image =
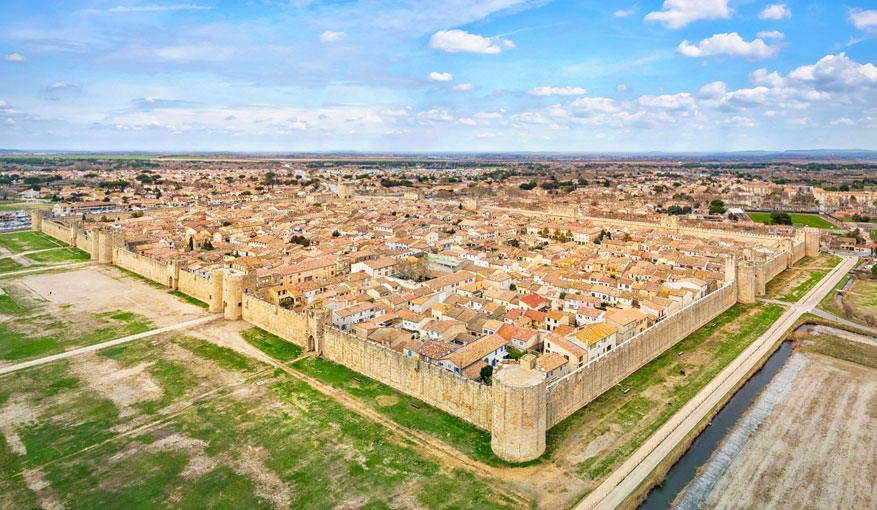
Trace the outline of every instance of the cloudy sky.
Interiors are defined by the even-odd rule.
[[[93,150],[386,151],[571,151],[594,152],[770,150],[813,148],[877,148],[877,0],[804,1],[724,0],[327,0],[110,0],[0,1],[0,148]]]

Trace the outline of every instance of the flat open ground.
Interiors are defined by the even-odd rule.
[[[776,320],[783,310],[776,304],[737,305],[548,432],[549,450],[542,459],[524,467],[509,467],[491,454],[488,433],[333,363],[306,358],[286,367],[301,351],[241,322],[216,321],[184,332],[173,332],[50,363],[0,377],[0,493],[0,507],[65,506],[69,508],[219,508],[219,497],[231,508],[567,508],[595,486],[726,365]],[[151,325],[178,322],[204,314],[200,309],[115,268],[92,266],[67,273],[47,273],[0,281],[23,306],[46,306],[62,314],[74,309],[87,318],[103,311],[131,310]],[[21,286],[38,305],[15,296]]]
[[[824,229],[832,229],[837,228],[835,225],[816,214],[801,214],[789,213],[794,226],[813,227]],[[771,223],[770,213],[750,212],[745,213],[755,222],[767,224]]]
[[[186,509],[219,508],[271,509],[292,508],[440,508],[481,509],[525,507],[527,502],[510,498],[478,477],[422,456],[412,441],[355,413],[283,371],[222,346],[213,339],[214,331],[192,331],[136,341],[0,377],[0,508],[163,508]],[[236,322],[232,327],[218,326],[220,341],[247,345]],[[272,336],[246,330],[252,340],[263,346],[276,343]],[[286,356],[299,354],[281,345]]]
[[[877,508],[877,454],[877,348],[824,336],[812,338],[817,343],[800,349],[810,357],[810,361],[798,374],[787,393],[753,435],[717,485],[703,508],[720,509],[842,508],[852,510]],[[838,355],[858,361],[853,363],[833,356]]]
[[[208,315],[204,311],[183,302],[165,291],[147,285],[126,275],[114,267],[93,265],[66,271],[49,271],[13,276],[0,280],[0,366],[64,351],[187,321]]]
[[[807,257],[802,258],[799,262],[778,275],[766,285],[766,298],[792,302],[796,302],[811,289],[833,268],[841,261],[840,257],[827,253],[822,253],[817,257],[813,258]]]
[[[844,294],[844,302],[849,304],[857,318],[862,318],[869,315],[877,318],[877,280],[867,280],[857,279],[848,291]]]

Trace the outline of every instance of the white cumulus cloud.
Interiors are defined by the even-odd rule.
[[[580,87],[565,86],[567,87],[559,87],[541,86],[529,89],[527,93],[532,96],[548,96],[555,95],[566,96],[585,95],[589,92],[585,89]]]
[[[854,126],[855,122],[848,118],[840,118],[830,122],[831,125],[834,126],[842,125],[847,126]]]
[[[319,42],[324,43],[336,42],[346,36],[345,32],[338,31],[326,30],[319,37]]]
[[[849,15],[849,20],[857,29],[877,34],[877,10],[871,10],[851,9]]]
[[[11,53],[3,56],[3,60],[10,62],[23,62],[27,60],[26,57],[18,53]]]
[[[728,7],[728,0],[665,0],[663,4],[663,10],[648,13],[644,19],[648,21],[659,21],[666,27],[672,29],[679,29],[694,21],[705,19],[728,19],[733,9]]]
[[[452,74],[445,72],[446,73],[431,72],[427,77],[431,81],[446,82],[454,80]]]
[[[475,90],[479,87],[475,85],[470,83],[461,83],[452,87],[452,91],[459,92],[465,92]]]
[[[617,10],[613,13],[615,17],[626,17],[635,14],[639,11],[639,6],[635,3],[631,8],[622,10]]]
[[[620,107],[616,105],[615,101],[611,98],[597,97],[592,98],[579,98],[571,102],[573,106],[581,109],[611,113],[620,111]]]
[[[757,38],[774,39],[781,39],[786,36],[781,32],[776,30],[771,30],[769,31],[761,31],[756,34]]]
[[[761,19],[771,19],[776,20],[791,17],[791,11],[786,4],[775,4],[767,6],[758,16]]]
[[[725,54],[753,61],[774,58],[779,54],[780,45],[768,45],[761,39],[757,38],[751,42],[747,42],[735,32],[715,34],[695,45],[691,44],[687,40],[682,42],[677,48],[677,54],[688,57],[701,57]]]
[[[467,52],[485,54],[496,54],[501,52],[506,49],[510,49],[516,47],[512,41],[498,37],[484,37],[476,34],[472,34],[462,30],[455,29],[453,30],[442,30],[433,34],[429,42],[429,48],[437,49],[448,52]]]

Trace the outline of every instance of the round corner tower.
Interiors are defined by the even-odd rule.
[[[43,211],[36,210],[31,212],[31,230],[36,231],[42,231],[42,224],[44,215]]]
[[[223,311],[222,305],[223,301],[223,282],[225,271],[221,269],[215,269],[210,274],[210,290],[208,300],[208,312],[213,313],[222,313]]]
[[[224,273],[222,294],[223,298],[223,306],[224,316],[226,320],[239,320],[242,316],[242,305],[246,275],[238,271],[229,270]]]
[[[98,252],[97,256],[99,264],[112,264],[113,262],[114,234],[109,230],[103,227],[98,233]]]
[[[738,302],[745,304],[755,303],[756,299],[756,267],[752,263],[746,262],[742,262],[738,265],[737,272],[737,284],[738,288],[737,297]]]
[[[526,462],[539,458],[546,449],[547,395],[545,374],[541,371],[529,370],[517,364],[508,364],[500,367],[493,378],[493,407],[491,447],[495,454],[502,459],[509,462]]]

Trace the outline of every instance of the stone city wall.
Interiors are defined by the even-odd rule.
[[[188,271],[179,270],[178,291],[209,304],[211,297],[211,284],[210,279]]]
[[[308,338],[312,334],[308,326],[307,317],[262,300],[246,293],[243,297],[242,316],[243,320],[253,325],[278,336],[305,349],[309,348]]]
[[[805,241],[797,241],[793,243],[791,253],[791,260],[790,265],[795,264],[805,256]]]
[[[320,343],[321,356],[340,364],[464,420],[484,430],[490,430],[492,419],[493,393],[491,387],[475,382],[447,371],[441,367],[408,357],[370,341],[354,336],[332,327],[327,327]]]
[[[737,300],[737,285],[731,283],[669,316],[598,359],[587,364],[548,386],[547,424],[548,428],[557,424],[684,338],[698,329],[732,306]]]
[[[765,282],[769,282],[788,267],[788,256],[784,253],[779,253],[771,259],[763,264]]]
[[[146,278],[171,288],[175,287],[169,267],[171,265],[162,261],[134,253],[126,249],[121,248],[116,250],[113,262],[117,266],[135,273]]]
[[[67,244],[71,244],[70,226],[61,223],[46,219],[44,219],[41,224],[41,231],[46,234],[54,238]]]

